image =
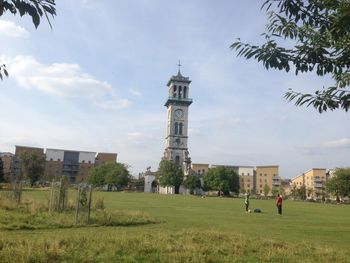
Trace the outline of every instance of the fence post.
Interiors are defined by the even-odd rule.
[[[91,223],[90,222],[90,213],[91,209],[92,195],[92,185],[90,185],[89,197],[88,204],[88,209],[87,224]]]
[[[49,212],[51,213],[53,208],[53,204],[54,192],[54,180],[52,180],[51,189],[50,199],[49,208]]]
[[[18,197],[17,195],[18,200],[17,198],[17,202],[19,205],[21,201],[22,187],[22,181],[19,182]]]
[[[80,186],[78,186],[78,190],[76,203],[76,207],[75,220],[75,224],[78,224],[78,216],[79,212],[80,198],[80,194],[81,190]]]

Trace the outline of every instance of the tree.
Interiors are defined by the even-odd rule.
[[[295,101],[295,106],[313,106],[321,113],[327,110],[341,109],[347,112],[350,107],[350,34],[350,1],[346,0],[266,0],[262,6],[267,11],[268,19],[267,32],[262,34],[265,38],[266,42],[260,46],[244,43],[239,40],[231,45],[231,48],[238,51],[237,55],[249,59],[253,58],[259,62],[267,69],[272,68],[289,72],[291,68],[295,70],[295,74],[307,72],[315,72],[319,76],[331,75],[334,81],[334,85],[316,91],[312,94],[304,94],[290,89],[284,96],[287,101]],[[280,46],[284,42],[286,47]]]
[[[4,64],[2,65],[0,65],[0,80],[3,80],[3,76],[4,76],[8,77],[8,73],[6,69],[6,65]]]
[[[100,187],[106,185],[109,192],[113,186],[122,187],[127,186],[131,179],[131,176],[125,164],[112,162],[107,162],[90,170],[87,180],[87,182],[95,186],[99,186]]]
[[[39,26],[41,18],[45,16],[51,28],[52,28],[51,21],[50,23],[49,14],[53,17],[56,15],[55,0],[0,0],[0,16],[7,12],[11,12],[15,16],[18,12],[21,17],[27,15],[31,17],[33,23],[36,28]],[[8,73],[6,69],[6,65],[2,64],[4,65],[0,65],[0,79],[2,80],[4,76],[8,77]]]
[[[267,197],[268,196],[271,189],[267,184],[265,184],[263,189],[264,193],[264,196]]]
[[[350,168],[339,168],[335,170],[334,175],[332,178],[327,181],[326,186],[326,190],[330,193],[335,194],[337,202],[341,201],[339,197],[349,197],[350,193]]]
[[[311,197],[314,193],[313,188],[308,188],[306,189],[307,195],[307,197]]]
[[[209,169],[204,178],[204,183],[205,189],[209,190],[213,190],[222,192],[225,194],[229,194],[230,191],[235,193],[239,193],[239,187],[240,189],[239,181],[239,177],[235,172],[234,170],[227,168],[223,166],[218,166],[220,167],[211,168]]]
[[[160,185],[163,186],[174,186],[175,188],[175,194],[179,194],[179,188],[183,181],[184,176],[181,167],[169,160],[163,160],[159,163],[159,167],[157,173],[157,177]]]
[[[145,184],[145,178],[143,177],[139,178],[135,178],[131,179],[131,182],[130,182],[132,186],[137,188],[140,189],[138,188],[143,188]]]
[[[185,188],[190,190],[190,194],[193,194],[195,189],[201,187],[201,182],[199,178],[196,174],[192,173],[190,173],[185,179],[183,183],[183,185]]]
[[[293,184],[293,186],[291,190],[291,195],[293,198],[294,199],[298,198],[298,190],[295,184]]]
[[[4,182],[5,181],[4,172],[4,164],[2,159],[0,156],[0,183]]]
[[[286,194],[285,190],[283,186],[281,186],[280,185],[279,192],[282,196],[286,196]]]
[[[298,198],[302,200],[306,200],[306,187],[307,186],[303,185],[301,187],[297,189],[297,194]]]
[[[280,189],[282,189],[275,186],[273,186],[271,191],[272,195],[273,196],[277,196],[278,193],[280,193]]]
[[[55,0],[2,0],[0,3],[0,16],[1,16],[8,11],[14,15],[19,14],[22,18],[22,16],[29,15],[32,19],[33,24],[36,28],[39,26],[41,17],[45,16],[51,28],[52,28],[49,16],[50,14],[53,18],[56,15]]]
[[[23,152],[20,156],[21,168],[23,173],[25,177],[29,179],[30,181],[31,186],[33,186],[35,182],[36,182],[44,175],[45,160],[43,156],[36,153],[28,152]]]

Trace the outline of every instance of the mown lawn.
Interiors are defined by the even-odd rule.
[[[94,199],[104,198],[106,209],[112,211],[139,211],[156,219],[160,223],[125,227],[88,227],[64,229],[49,229],[18,231],[0,231],[0,256],[4,262],[27,262],[31,261],[42,262],[53,261],[82,262],[198,262],[350,262],[350,254],[347,250],[350,243],[350,206],[284,201],[282,217],[277,214],[274,200],[251,200],[251,209],[262,208],[263,214],[244,213],[243,199],[228,198],[163,195],[136,193],[116,193],[94,192]],[[45,202],[49,195],[48,191],[26,191],[24,195]],[[71,198],[74,199],[74,193],[70,192]]]

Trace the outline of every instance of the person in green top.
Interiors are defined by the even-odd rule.
[[[246,193],[245,196],[245,205],[246,211],[248,214],[249,210],[249,193]]]

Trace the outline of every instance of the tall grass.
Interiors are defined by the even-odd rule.
[[[97,205],[94,206],[100,208],[91,212],[89,224],[86,224],[86,220],[79,220],[76,225],[74,206],[72,205],[68,205],[68,209],[61,213],[55,212],[49,212],[48,206],[48,202],[39,202],[27,196],[21,203],[17,203],[14,199],[6,195],[0,195],[0,230],[32,230],[45,229],[68,228],[87,226],[124,226],[148,224],[153,224],[159,222],[145,213],[137,211],[110,211],[104,210],[104,205],[103,200],[97,198]],[[87,215],[84,210],[80,215],[80,217],[86,217]]]
[[[209,231],[198,232],[194,231],[183,231],[175,233],[141,232],[130,236],[127,232],[111,233],[107,228],[100,231],[87,231],[83,234],[74,232],[62,234],[54,238],[44,237],[29,238],[21,237],[11,241],[0,238],[0,254],[1,262],[316,262],[347,262],[350,253],[327,248],[313,246],[309,244],[293,244],[266,239],[254,238],[241,235]]]
[[[128,193],[108,193],[100,192],[93,195],[96,201],[103,198],[105,209],[96,210],[94,217],[99,223],[91,222],[101,227],[68,226],[74,220],[53,228],[45,226],[45,220],[51,220],[46,217],[35,224],[30,209],[24,213],[26,217],[17,221],[43,227],[35,227],[29,231],[24,227],[19,227],[14,231],[0,230],[0,262],[349,262],[350,253],[347,249],[350,242],[350,210],[348,206],[341,206],[284,201],[284,215],[278,216],[273,200],[251,200],[251,208],[262,208],[263,214],[245,214],[243,199],[223,198],[199,198],[188,196],[174,196]],[[32,198],[38,203],[46,198],[48,193],[41,191],[24,192],[24,197]],[[13,223],[17,217],[7,220],[4,226]],[[118,218],[120,222],[113,221],[113,217]],[[50,221],[59,220],[60,215]]]

